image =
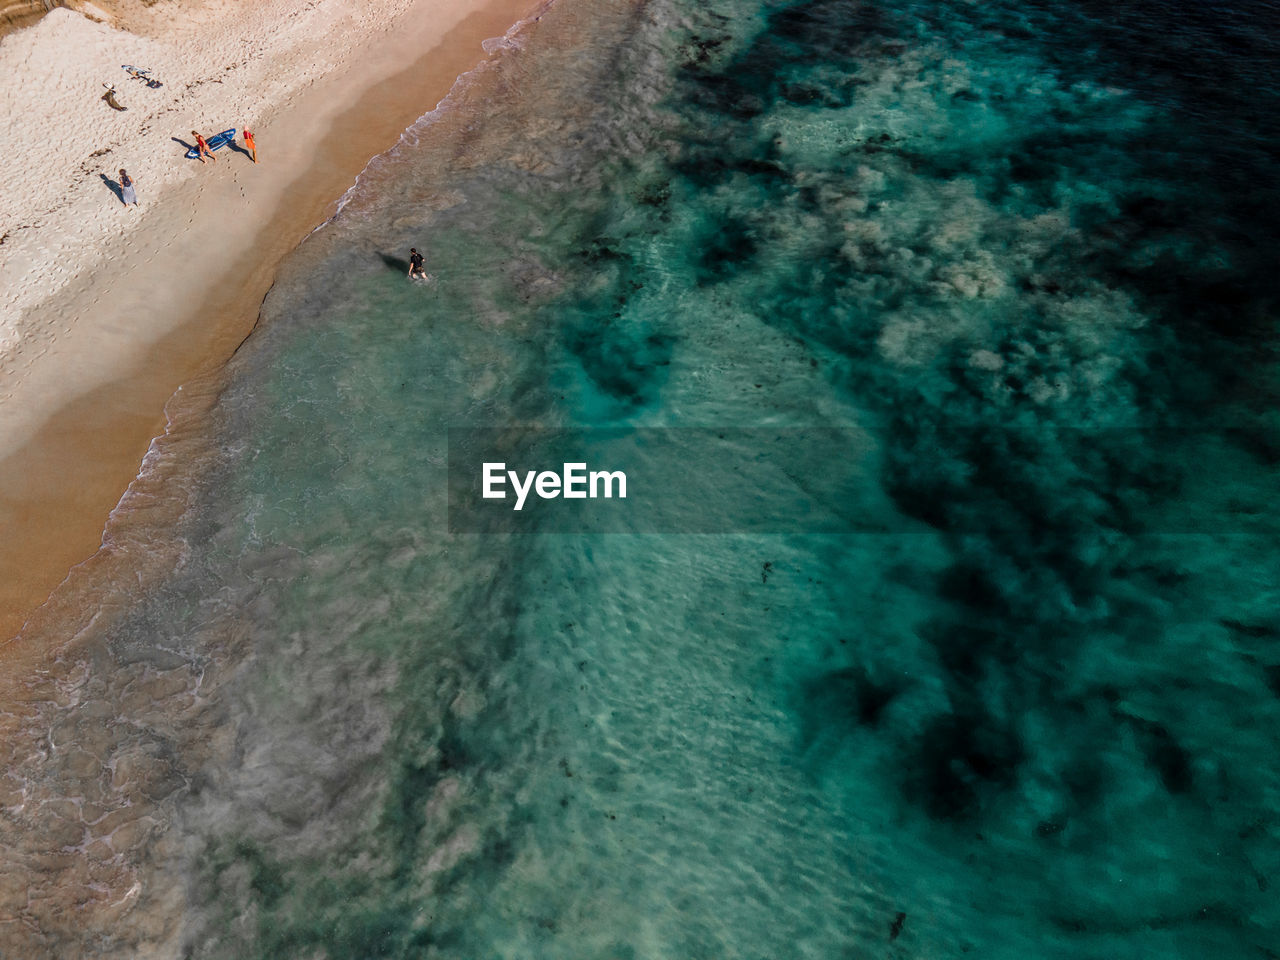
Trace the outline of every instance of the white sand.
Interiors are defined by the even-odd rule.
[[[287,109],[299,92],[340,67],[379,34],[392,30],[407,11],[443,19],[477,4],[402,0],[254,0],[205,0],[200,4],[158,5],[133,16],[139,33],[119,29],[59,7],[34,26],[0,39],[0,155],[5,156],[6,188],[0,195],[0,402],[12,400],[36,359],[75,325],[95,323],[93,313],[72,317],[42,315],[35,307],[72,281],[105,268],[129,243],[130,231],[156,231],[168,225],[160,202],[165,189],[208,174],[212,165],[186,160],[174,136],[190,143],[192,128],[208,136],[223,129],[251,125],[265,158],[279,162],[280,150],[263,122],[279,109]],[[0,409],[0,457],[30,437],[40,418],[32,409]],[[101,177],[115,179],[122,166],[135,178],[141,208],[124,208]],[[122,70],[123,63],[149,68],[164,86],[151,90]],[[115,85],[124,113],[113,110],[102,99],[104,81]],[[216,154],[225,169],[242,159],[225,148]],[[376,62],[362,76],[377,76]]]

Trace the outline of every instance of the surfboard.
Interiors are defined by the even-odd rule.
[[[215,151],[233,141],[237,131],[233,128],[223,131],[207,139],[207,143],[210,151]],[[190,159],[199,159],[199,153],[197,147],[193,147],[186,152],[185,156]]]

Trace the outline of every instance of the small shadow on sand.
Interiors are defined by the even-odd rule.
[[[179,144],[187,151],[194,149],[194,146],[181,139],[177,137],[171,137],[170,139]]]
[[[379,256],[388,267],[396,270],[402,273],[407,274],[409,266],[409,261],[383,253],[379,253]]]
[[[252,155],[247,149],[233,140],[227,144],[229,149],[244,156],[252,162]]]
[[[117,181],[113,180],[106,175],[100,173],[100,177],[120,202],[124,203],[121,185]]]

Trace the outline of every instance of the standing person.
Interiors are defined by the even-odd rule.
[[[121,190],[121,197],[122,201],[126,206],[131,205],[137,206],[138,204],[134,183],[124,168],[121,168],[118,173]]]
[[[195,138],[198,155],[198,159],[203,163],[206,154],[211,161],[217,162],[210,149],[206,140],[198,133],[193,129],[190,134]]]
[[[408,275],[410,278],[417,277],[425,278],[424,263],[424,257],[415,248],[411,248],[409,261],[410,265]]]
[[[250,150],[254,164],[257,164],[256,148],[252,133],[247,129],[243,129],[243,137],[246,147]]]

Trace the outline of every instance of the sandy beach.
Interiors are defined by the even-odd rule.
[[[405,127],[446,94],[458,76],[486,57],[482,44],[533,12],[537,0],[408,0],[241,3],[206,0],[180,7],[119,4],[118,16],[96,6],[91,17],[63,8],[0,41],[3,115],[0,140],[23,180],[0,201],[0,539],[0,637],[13,637],[70,571],[97,551],[108,515],[135,477],[149,444],[166,429],[165,404],[180,386],[218,369],[250,331],[279,261],[332,212],[369,158],[391,146]],[[183,156],[193,128],[205,134],[248,126],[255,134],[260,164],[239,148],[222,148],[204,165]],[[123,206],[116,184],[122,166],[136,182],[140,206]],[[0,657],[11,662],[43,655],[16,642],[0,647]],[[164,85],[150,88],[121,69],[123,63],[147,68]],[[103,102],[104,84],[113,84],[121,112]]]

